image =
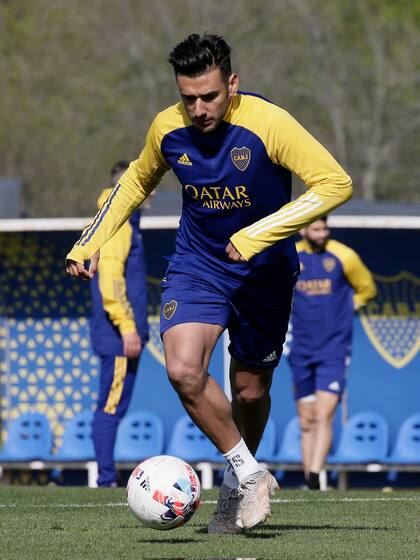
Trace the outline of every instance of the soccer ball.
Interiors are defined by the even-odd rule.
[[[160,530],[166,530],[179,527],[187,522],[199,506],[201,489],[198,477],[192,467],[181,459],[171,456],[155,456],[140,463],[132,472],[127,485],[127,501],[132,512],[145,526]]]

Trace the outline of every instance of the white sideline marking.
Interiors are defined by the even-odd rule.
[[[274,499],[269,502],[273,504],[296,503],[305,503],[340,502],[415,502],[420,501],[420,496],[416,497],[389,497],[367,498],[350,498],[346,497],[340,498],[329,498],[316,500],[304,498],[290,499]],[[0,509],[23,507],[24,508],[33,508],[37,509],[56,508],[68,509],[77,508],[93,508],[116,507],[126,507],[129,505],[125,502],[115,502],[103,504],[97,503],[75,504],[34,504],[24,505],[13,503],[15,504],[0,504]],[[201,504],[217,504],[216,500],[203,500]]]

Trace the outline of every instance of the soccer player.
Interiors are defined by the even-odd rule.
[[[211,533],[235,532],[255,526],[271,514],[269,496],[278,487],[274,477],[253,458],[269,416],[272,375],[281,355],[299,263],[292,235],[305,225],[351,198],[351,180],[326,149],[284,110],[256,94],[239,91],[239,76],[231,70],[230,46],[219,35],[193,34],[174,47],[169,57],[182,101],[157,114],[147,135],[146,144],[138,159],[133,162],[91,224],[87,227],[67,257],[67,270],[70,275],[87,279],[94,276],[99,249],[155,187],[165,172],[172,167],[180,182],[183,200],[182,214],[176,240],[176,248],[163,282],[161,328],[168,376],[190,416],[224,455],[228,463],[216,510],[208,526]],[[217,339],[227,327],[230,336],[232,404],[207,370]],[[290,203],[292,171],[306,183],[309,191]],[[87,270],[83,264],[90,257],[91,263]]]
[[[98,399],[93,425],[93,439],[99,472],[98,487],[117,487],[117,476],[114,460],[114,449],[118,427],[128,408],[131,398],[142,349],[148,340],[147,305],[147,289],[143,246],[140,228],[140,212],[137,208],[120,230],[101,247],[101,257],[98,267],[98,273],[91,282],[92,306],[92,316],[90,324],[90,334],[93,347],[100,360],[100,383]],[[128,167],[130,162],[118,161],[111,170],[112,185],[116,185]],[[109,188],[104,190],[98,201],[100,209],[113,189]]]
[[[351,352],[353,313],[376,295],[376,289],[372,276],[359,257],[350,247],[331,239],[326,217],[322,217],[301,230],[302,240],[296,244],[300,260],[300,276],[295,287],[291,325],[292,340],[288,360],[292,370],[295,390],[295,396],[302,434],[301,443],[304,471],[309,489],[320,489],[319,475],[331,445],[332,437],[332,425],[336,409],[346,384],[345,375]]]

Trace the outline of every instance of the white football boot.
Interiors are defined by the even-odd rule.
[[[238,493],[240,497],[238,516],[236,523],[244,529],[249,529],[271,517],[270,498],[279,487],[276,480],[269,471],[263,470],[249,476],[238,486]]]
[[[238,525],[239,516],[238,512],[240,502],[243,497],[238,494],[238,489],[229,487],[225,484],[222,484],[220,490],[216,508],[210,520],[208,528],[208,533],[213,534],[230,534],[239,533],[241,530],[241,525]]]

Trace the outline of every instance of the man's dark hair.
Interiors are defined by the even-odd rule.
[[[116,174],[126,170],[129,167],[130,163],[129,161],[125,160],[121,160],[117,162],[116,162],[111,169],[111,176],[113,176]]]
[[[231,48],[222,37],[217,35],[205,33],[201,35],[197,34],[191,34],[184,40],[175,46],[169,56],[168,60],[173,67],[176,75],[181,75],[191,77],[195,77],[201,75],[214,68],[219,67],[225,78],[229,77],[231,73]]]

